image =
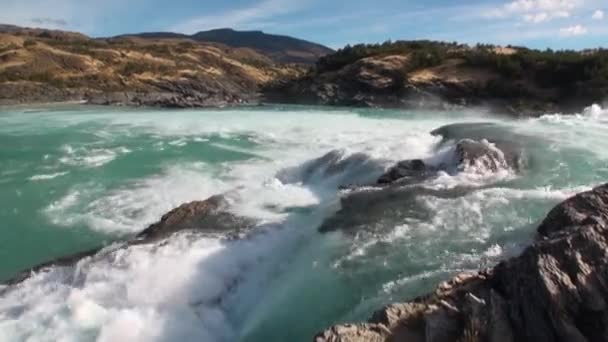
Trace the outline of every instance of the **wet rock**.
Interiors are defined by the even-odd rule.
[[[236,233],[250,227],[253,223],[246,219],[237,216],[228,212],[228,203],[223,195],[217,195],[203,201],[196,201],[184,204],[172,210],[163,216],[160,221],[150,226],[139,234],[137,236],[138,241],[151,242],[149,241],[165,238],[178,231],[189,230],[208,233]]]
[[[389,184],[394,182],[398,180],[409,179],[421,180],[429,176],[434,174],[434,168],[426,165],[423,160],[417,159],[413,160],[401,161],[391,168],[384,174],[378,179],[377,184]]]
[[[357,188],[346,192],[340,200],[341,208],[332,216],[323,222],[317,231],[324,233],[340,230],[347,233],[355,233],[361,230],[372,232],[380,232],[385,229],[391,229],[409,219],[413,220],[426,221],[431,220],[429,209],[417,200],[421,196],[432,196],[440,198],[454,198],[463,196],[473,190],[471,187],[457,187],[446,189],[431,189],[416,185],[402,186],[401,182],[384,187]]]
[[[457,159],[457,168],[460,170],[466,170],[472,168],[479,168],[495,172],[501,169],[507,168],[511,166],[504,157],[504,153],[499,149],[486,141],[476,141],[469,139],[465,139],[458,142],[455,148],[455,155]]]
[[[608,341],[608,229],[604,221],[606,206],[608,202],[608,183],[585,193],[577,195],[554,208],[539,227],[540,237],[518,257],[502,262],[491,270],[459,275],[447,282],[441,283],[434,292],[407,303],[391,305],[375,313],[368,323],[333,327],[315,337],[315,342],[334,341],[348,342],[385,341],[479,341],[503,342],[526,341],[555,342],[579,341],[594,342]]]
[[[600,187],[590,191],[582,193],[565,201],[551,210],[546,218],[538,229],[538,233],[543,237],[548,238],[554,234],[558,234],[587,225],[597,225],[604,226],[608,225],[608,188],[604,187]]]
[[[366,154],[358,153],[346,156],[344,151],[338,150],[333,150],[323,156],[308,163],[305,166],[302,173],[302,180],[305,184],[309,182],[316,176],[326,178],[346,173],[352,174],[360,171],[377,172],[380,170],[379,166],[372,161]]]
[[[527,148],[523,143],[529,140],[533,145],[535,141],[535,137],[524,137],[510,130],[493,123],[465,123],[463,124],[452,124],[441,127],[431,132],[431,134],[441,136],[442,138],[441,146],[454,141],[460,141],[469,139],[480,142],[485,141],[491,143],[494,147],[502,152],[504,159],[509,167],[518,172],[525,170],[530,162],[529,156],[526,152]]]
[[[436,175],[438,171],[442,171],[450,173],[455,173],[468,170],[475,168],[481,171],[486,171],[496,172],[501,169],[514,168],[519,168],[518,158],[507,159],[504,152],[499,149],[494,145],[484,140],[480,141],[476,141],[469,139],[462,139],[455,146],[452,153],[447,153],[447,157],[436,166],[419,159],[401,161],[391,168],[378,179],[377,184],[384,185],[398,182],[400,184],[410,184],[419,183]]]
[[[131,246],[155,242],[169,237],[173,234],[183,231],[189,231],[207,234],[220,234],[224,236],[235,236],[253,226],[254,222],[248,219],[236,216],[228,211],[228,203],[223,195],[217,195],[203,201],[196,201],[184,204],[163,215],[160,221],[151,225],[132,239],[117,244],[114,248],[127,248]],[[21,282],[30,277],[33,272],[37,272],[55,266],[71,266],[85,258],[94,256],[103,250],[103,246],[93,249],[58,258],[54,260],[35,266],[28,270],[23,272],[4,284],[11,285]]]
[[[359,189],[350,192],[341,199],[341,209],[331,217],[323,222],[318,231],[324,233],[339,230],[351,232],[355,232],[362,229],[369,230],[379,230],[385,227],[392,227],[407,218],[414,218],[422,220],[428,219],[427,210],[416,201],[416,197],[420,194],[412,189],[393,187],[383,188]]]

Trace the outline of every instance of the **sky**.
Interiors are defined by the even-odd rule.
[[[509,44],[544,49],[578,49],[600,47],[608,47],[608,0],[347,0],[123,0],[0,0],[0,23],[78,31],[94,37],[104,37],[127,33],[162,31],[193,33],[203,30],[228,27],[241,30],[261,30],[265,32],[289,35],[321,43],[334,48],[339,48],[347,44],[382,42],[388,40],[430,39],[473,44],[479,42],[505,45]]]

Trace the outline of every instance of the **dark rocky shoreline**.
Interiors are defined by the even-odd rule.
[[[553,209],[539,227],[536,241],[519,256],[502,262],[492,269],[470,274],[461,274],[442,284],[432,293],[409,302],[390,305],[372,315],[368,323],[339,325],[326,330],[315,337],[316,342],[393,341],[431,342],[438,341],[490,341],[494,342],[527,341],[606,341],[608,337],[608,247],[608,183],[590,191],[579,194],[561,203]]]

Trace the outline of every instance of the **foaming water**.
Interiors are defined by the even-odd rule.
[[[536,224],[555,203],[601,182],[608,176],[606,148],[608,133],[601,125],[605,110],[594,105],[578,116],[552,116],[520,121],[501,120],[464,112],[353,111],[311,107],[276,107],[213,111],[143,111],[85,107],[0,115],[1,178],[6,206],[0,216],[12,228],[1,232],[5,245],[0,260],[22,260],[23,264],[0,264],[4,279],[15,275],[17,270],[59,256],[136,234],[178,204],[224,193],[234,214],[254,219],[257,225],[244,239],[183,233],[157,243],[127,247],[115,244],[73,266],[53,267],[16,285],[0,289],[0,341],[290,341],[309,340],[318,330],[337,322],[366,319],[379,306],[424,293],[454,273],[489,266],[520,251],[532,238]],[[368,219],[356,232],[320,234],[316,229],[341,207],[342,187],[373,183],[390,166],[404,159],[422,159],[430,165],[455,165],[455,142],[430,133],[448,123],[493,122],[493,126],[478,126],[492,138],[494,126],[514,134],[532,160],[524,171],[511,170],[498,146],[474,136],[498,156],[460,169],[452,167],[419,185],[426,191],[406,200],[422,214],[412,216],[397,206],[379,216],[369,208],[363,208]]]
[[[220,180],[215,179],[205,172],[204,166],[196,164],[169,167],[161,174],[127,184],[117,189],[109,190],[93,182],[76,186],[69,190],[66,195],[51,203],[44,209],[52,223],[61,226],[68,227],[81,223],[101,232],[114,233],[137,233],[156,221],[163,214],[185,202],[203,199],[225,191],[230,188]]]

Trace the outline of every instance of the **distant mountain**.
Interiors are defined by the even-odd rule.
[[[173,39],[177,38],[186,39],[191,39],[203,42],[212,42],[224,44],[236,48],[253,48],[277,61],[285,63],[295,63],[312,64],[316,62],[319,58],[334,52],[334,50],[319,44],[287,36],[268,34],[261,31],[238,31],[231,29],[215,29],[217,30],[204,31],[191,35],[167,32],[156,32],[125,35],[118,37],[135,37],[147,39]]]

